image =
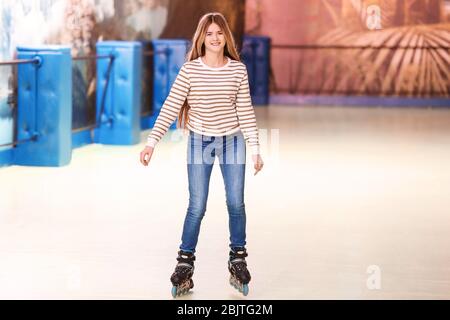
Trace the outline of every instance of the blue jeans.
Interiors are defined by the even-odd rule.
[[[224,136],[206,136],[190,131],[188,142],[187,155],[187,166],[189,186],[189,204],[183,227],[182,242],[180,246],[181,250],[194,253],[198,240],[201,223],[206,211],[210,178],[213,166],[216,156],[218,157],[221,171],[225,185],[226,201],[229,218],[230,247],[245,247],[246,241],[246,215],[244,201],[245,166],[246,156],[246,147],[244,138],[241,130],[236,133]]]

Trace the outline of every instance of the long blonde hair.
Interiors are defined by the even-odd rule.
[[[221,13],[215,12],[211,12],[202,16],[199,22],[191,43],[191,47],[186,57],[186,61],[191,61],[196,59],[201,56],[205,55],[205,46],[204,42],[208,28],[212,23],[216,23],[221,29],[223,31],[226,42],[224,49],[224,55],[234,60],[240,61],[240,58],[236,48],[235,41],[225,17]],[[180,128],[186,128],[186,125],[189,120],[188,114],[189,106],[186,99],[180,111],[179,111],[177,127]]]

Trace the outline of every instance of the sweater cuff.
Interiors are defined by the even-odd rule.
[[[252,145],[250,146],[251,150],[251,154],[253,155],[257,155],[260,154],[260,146],[258,145]]]
[[[156,139],[150,136],[149,136],[147,140],[146,146],[151,146],[149,147],[155,148],[155,147],[158,142]]]

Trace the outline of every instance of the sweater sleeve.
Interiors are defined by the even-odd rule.
[[[155,147],[168,130],[171,125],[175,120],[188,95],[190,87],[190,82],[188,73],[184,64],[180,70],[172,86],[168,96],[165,101],[155,122],[155,124],[152,130],[148,136],[146,146]]]
[[[240,127],[245,139],[248,143],[251,149],[253,155],[260,153],[259,136],[254,109],[252,105],[248,80],[247,70],[245,68],[245,74],[241,82],[237,93],[236,104],[236,108],[238,120]]]

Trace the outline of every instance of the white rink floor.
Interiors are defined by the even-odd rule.
[[[266,145],[262,136],[265,167],[257,176],[253,176],[252,165],[247,166],[246,199],[249,266],[253,277],[249,295],[244,298],[228,284],[227,258],[228,250],[228,224],[223,183],[217,161],[212,174],[208,205],[199,240],[193,291],[183,299],[450,299],[450,110],[433,110],[405,108],[271,107],[256,109],[260,129],[279,129],[279,144]],[[144,131],[141,145],[126,147],[92,145],[75,150],[71,166],[59,168],[8,167],[0,169],[0,299],[172,299],[169,278],[173,270],[187,204],[186,140],[171,141],[169,133],[158,146],[149,167],[140,166],[139,155],[149,131]]]

